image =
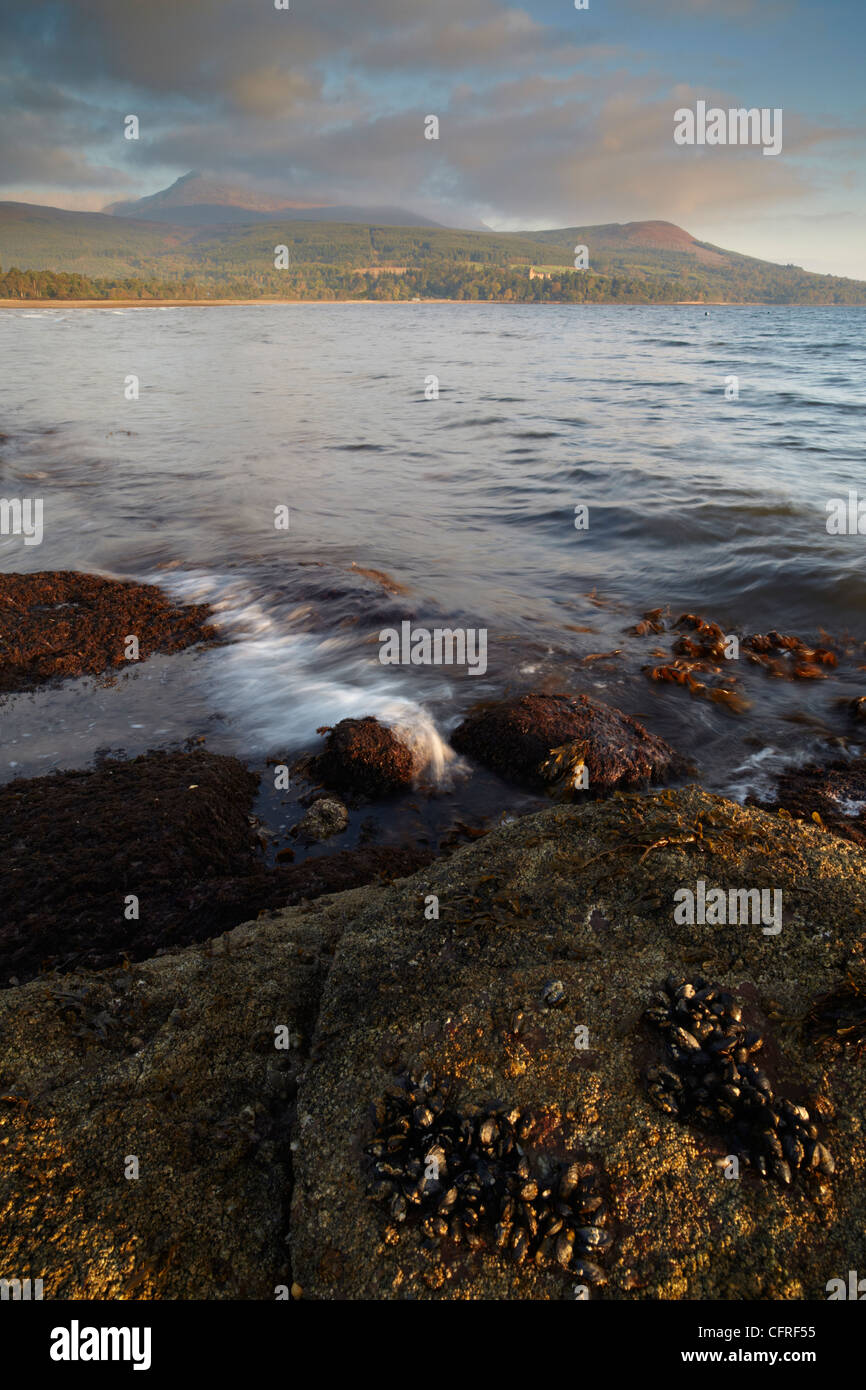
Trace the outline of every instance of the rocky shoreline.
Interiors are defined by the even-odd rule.
[[[865,777],[857,761],[782,779],[776,807],[741,806],[679,781],[693,774],[675,751],[633,719],[588,697],[529,692],[471,710],[452,740],[462,754],[556,801],[438,857],[416,845],[339,850],[347,806],[406,792],[416,775],[411,753],[378,719],[343,720],[302,765],[311,789],[298,836],[334,840],[335,853],[266,866],[251,811],[257,779],[240,761],[192,747],[9,784],[0,790],[0,968],[0,1126],[7,1158],[0,1171],[3,1242],[14,1268],[44,1280],[45,1298],[654,1299],[825,1299],[827,1282],[865,1264],[866,1094],[860,1052],[866,1038],[866,853],[857,809]],[[157,614],[148,653],[216,639],[206,609],[178,610],[147,587],[40,574],[29,599],[24,576],[4,576],[0,650],[9,693],[62,676],[115,670],[132,615]],[[677,896],[702,884],[701,892],[781,894],[778,932],[765,922],[677,918]],[[85,634],[58,664],[42,633],[59,603],[83,607]]]
[[[613,1242],[596,1295],[611,1298],[824,1298],[827,1281],[863,1264],[866,1089],[857,1045],[813,1039],[808,1015],[850,977],[864,981],[862,942],[866,860],[861,850],[828,833],[687,789],[548,810],[522,819],[390,886],[372,884],[271,913],[203,944],[119,969],[48,976],[0,992],[0,1105],[7,1157],[1,1176],[5,1247],[15,1265],[45,1279],[46,1297],[273,1298],[281,1285],[312,1298],[569,1298],[579,1275],[429,1236],[411,1219],[398,1222],[368,1192],[377,1107],[408,1073],[446,1077],[461,1116],[515,1108],[535,1116],[532,1164],[592,1161],[603,1175]],[[836,1172],[805,1174],[786,1187],[745,1170],[735,1182],[724,1175],[732,1141],[663,1113],[651,1098],[646,1073],[661,1057],[642,1016],[667,977],[676,971],[721,982],[762,1032],[775,1087],[797,1103],[819,1107]],[[697,875],[721,886],[771,882],[785,894],[786,919],[780,942],[751,927],[674,927],[669,907],[675,890]],[[131,1156],[138,1160],[138,1178],[124,1177]],[[702,824],[703,837],[670,830]],[[587,1028],[587,1047],[575,1047],[577,1028]]]

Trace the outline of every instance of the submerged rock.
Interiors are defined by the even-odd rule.
[[[311,841],[322,841],[345,830],[348,824],[348,810],[342,802],[332,797],[325,797],[315,801],[294,829],[297,834]]]
[[[326,786],[373,799],[387,796],[411,787],[415,770],[413,753],[392,730],[372,716],[341,720],[328,734],[324,751],[312,760],[311,770]]]
[[[30,690],[55,679],[100,674],[142,661],[156,652],[174,653],[196,643],[220,641],[218,632],[208,624],[213,612],[206,605],[177,605],[157,586],[62,571],[0,575],[0,692]],[[128,637],[138,639],[138,660],[130,660],[127,650]]]
[[[482,704],[468,715],[451,737],[452,746],[509,779],[540,789],[558,784],[561,791],[580,795],[580,777],[574,776],[571,787],[563,786],[562,765],[572,772],[584,765],[588,790],[602,791],[645,784],[684,772],[687,765],[666,742],[649,732],[634,718],[585,696],[527,694],[519,697]]]

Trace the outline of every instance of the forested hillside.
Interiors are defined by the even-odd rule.
[[[434,298],[478,300],[641,303],[696,301],[821,304],[865,304],[866,284],[747,257],[699,242],[682,229],[664,222],[618,224],[510,234],[433,228],[370,226],[352,223],[281,221],[219,227],[180,227],[131,219],[8,203],[0,205],[0,296],[7,298],[354,298],[395,299]],[[575,247],[588,247],[588,269],[574,270]],[[275,247],[287,247],[288,268],[274,269]]]

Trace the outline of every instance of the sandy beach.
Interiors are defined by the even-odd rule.
[[[69,309],[73,308],[104,309],[201,307],[269,307],[283,305],[385,304],[467,305],[490,304],[512,304],[517,308],[537,301],[475,300],[436,299],[432,298],[405,300],[369,299],[297,299],[275,298],[246,299],[208,298],[204,299],[157,299],[151,300],[129,299],[24,299],[0,299],[0,309],[45,308]],[[774,307],[750,301],[684,301],[626,304],[615,302],[592,301],[591,305],[571,303],[569,307],[656,308],[688,307],[727,308]],[[553,300],[537,302],[558,305],[564,301]]]

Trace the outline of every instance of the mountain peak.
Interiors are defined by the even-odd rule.
[[[103,212],[114,216],[172,223],[190,226],[205,226],[218,224],[302,219],[335,222],[359,222],[383,225],[421,225],[435,227],[441,224],[402,209],[390,207],[365,208],[306,200],[221,182],[197,171],[190,171],[166,188],[142,198],[110,204]]]
[[[106,213],[123,216],[147,216],[149,212],[164,208],[202,206],[218,206],[238,208],[254,212],[270,212],[279,211],[286,207],[304,206],[284,197],[214,180],[194,169],[179,177],[173,184],[153,194],[134,200],[114,203],[105,208]]]

